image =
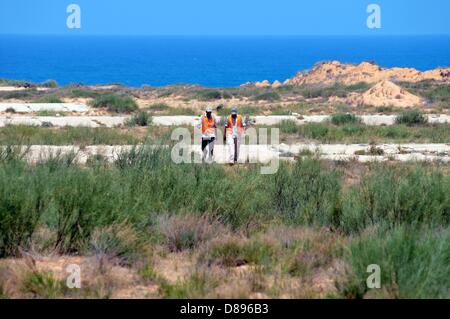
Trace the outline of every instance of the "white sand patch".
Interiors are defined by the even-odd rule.
[[[319,158],[337,161],[347,161],[354,160],[362,162],[375,161],[437,161],[448,162],[450,153],[450,145],[444,144],[382,144],[375,146],[384,152],[380,155],[371,155],[370,152],[371,145],[365,144],[353,144],[349,145],[341,144],[300,144],[288,145],[282,144],[277,146],[267,145],[242,145],[239,163],[261,163],[266,164],[276,159],[285,160],[293,160],[307,150],[316,154]],[[35,145],[28,147],[21,147],[27,161],[33,163],[60,155],[62,156],[71,154],[75,154],[75,161],[81,164],[86,163],[88,159],[94,156],[101,156],[106,160],[110,162],[116,160],[121,153],[129,151],[134,147],[130,145],[117,145],[113,146],[101,145],[88,146],[81,148],[77,146],[60,146]],[[223,164],[228,163],[228,147],[221,144],[215,146],[214,155],[215,162]],[[189,152],[194,154],[193,158],[199,159],[201,155],[200,145],[194,145],[189,148]],[[155,145],[149,147],[160,147]]]

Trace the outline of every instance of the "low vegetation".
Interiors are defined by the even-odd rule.
[[[54,95],[44,95],[34,100],[33,103],[63,103],[63,102],[58,96]]]
[[[102,94],[94,99],[94,100],[90,102],[90,105],[95,108],[106,108],[109,112],[124,113],[130,113],[138,108],[136,102],[130,97],[126,95],[114,94]]]
[[[333,114],[331,117],[331,123],[335,125],[340,125],[353,124],[360,123],[361,121],[361,119],[356,116],[356,115],[348,113],[339,113],[337,114]]]
[[[450,177],[437,168],[416,164],[392,166],[388,164],[371,164],[353,185],[346,185],[343,168],[308,158],[292,163],[282,163],[275,175],[260,175],[257,166],[247,166],[230,170],[218,165],[172,164],[169,151],[142,147],[120,154],[115,162],[109,165],[94,163],[79,168],[70,158],[58,157],[30,166],[24,163],[15,149],[3,150],[0,159],[0,257],[17,256],[31,247],[47,247],[61,254],[94,255],[113,260],[122,267],[137,268],[143,279],[159,286],[156,293],[164,297],[243,297],[258,293],[271,297],[279,297],[286,293],[291,297],[323,297],[322,292],[314,290],[311,282],[316,274],[338,263],[346,264],[331,278],[337,283],[326,290],[333,296],[353,298],[368,297],[446,297],[449,281],[448,257],[450,200]],[[67,295],[56,278],[40,272],[23,279],[23,288],[34,295],[48,298]],[[187,251],[196,262],[186,275],[176,279],[167,278],[164,266],[150,262],[168,256],[182,256]],[[383,268],[383,289],[375,291],[365,288],[366,266],[375,262]],[[107,291],[93,291],[103,296],[111,296],[115,285],[110,281]],[[243,266],[250,270],[245,276],[235,277],[232,273]],[[242,280],[240,289],[224,290],[224,285],[235,285]],[[288,288],[298,281],[302,282],[302,290]],[[272,274],[279,278],[275,286],[267,278]],[[158,258],[150,252],[159,248]]]
[[[404,124],[409,126],[426,124],[428,121],[427,117],[417,110],[413,110],[411,111],[407,111],[403,112],[399,115],[396,118],[396,123],[399,124]]]
[[[111,128],[68,127],[60,128],[45,127],[18,125],[13,125],[0,128],[0,144],[5,145],[9,145],[13,144],[18,145],[100,145],[111,145],[134,144],[145,141],[145,135],[140,137],[124,130],[122,131]]]
[[[127,121],[127,125],[132,127],[135,126],[147,126],[151,124],[151,118],[149,114],[147,112],[143,111],[139,111],[138,113],[134,115]]]
[[[278,126],[282,134],[281,139],[286,138],[290,135],[294,135],[297,142],[306,140],[310,140],[325,143],[406,143],[410,142],[431,143],[447,143],[450,139],[450,124],[417,125],[413,126],[402,124],[398,124],[390,126],[372,126],[361,124],[348,124],[336,126],[325,123],[310,123],[299,125],[294,121],[284,121]]]

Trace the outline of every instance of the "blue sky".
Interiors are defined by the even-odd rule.
[[[312,0],[308,1],[298,0],[0,0],[0,34],[56,34],[79,35],[406,35],[429,34],[450,34],[450,0]],[[370,3],[380,4],[382,11],[382,28],[375,30],[368,29],[366,25],[367,14],[366,9]],[[66,7],[72,3],[78,4],[81,8],[81,18],[82,28],[77,30],[67,28],[66,23],[67,16]]]

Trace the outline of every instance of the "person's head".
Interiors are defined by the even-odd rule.
[[[209,106],[206,110],[206,114],[209,119],[212,115],[212,108],[210,107]]]
[[[236,118],[237,116],[237,112],[238,114],[237,109],[236,107],[233,107],[231,111],[231,114],[233,118]]]

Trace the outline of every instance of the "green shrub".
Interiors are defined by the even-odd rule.
[[[333,114],[331,117],[331,123],[335,125],[341,125],[352,124],[356,124],[361,122],[360,118],[359,118],[353,114],[345,113],[339,113],[337,114]]]
[[[56,234],[53,245],[62,253],[82,253],[92,246],[93,235],[100,229],[126,222],[139,234],[151,231],[153,237],[173,251],[195,248],[224,231],[221,225],[230,230],[243,230],[248,233],[275,222],[282,222],[293,225],[309,225],[329,227],[350,234],[357,234],[365,229],[383,224],[393,227],[397,225],[448,225],[450,178],[435,169],[408,166],[400,168],[373,164],[358,184],[344,188],[340,170],[328,167],[326,163],[310,158],[291,163],[281,163],[278,172],[272,175],[261,175],[258,164],[231,169],[216,165],[173,164],[170,149],[137,146],[130,150],[119,153],[114,163],[79,167],[73,163],[74,156],[57,156],[30,166],[20,160],[22,154],[15,148],[2,148],[0,155],[0,256],[17,255],[18,245],[28,248],[31,236],[39,224]],[[161,215],[174,216],[196,215],[191,222],[173,217],[160,224]],[[105,241],[115,243],[115,236]],[[198,222],[204,218],[211,222]]]
[[[136,114],[127,121],[127,124],[130,126],[148,126],[151,122],[151,118],[148,113],[144,111],[141,111],[137,114]]]
[[[324,138],[327,142],[330,138],[329,136],[332,135],[331,130],[326,124],[320,123],[308,123],[308,124],[301,126],[300,125],[300,130],[299,134],[304,137],[309,139],[313,139],[324,140]]]
[[[206,251],[199,257],[201,262],[208,264],[208,265],[215,264],[227,267],[234,267],[246,264],[260,265],[265,264],[269,264],[276,253],[276,248],[268,243],[256,240],[249,241],[233,239],[222,241],[217,241]]]
[[[281,133],[290,134],[295,134],[299,132],[299,126],[296,121],[292,120],[283,120],[280,124],[279,128]]]
[[[180,282],[174,283],[176,284],[171,284],[166,281],[162,281],[159,291],[163,297],[173,299],[181,299],[204,298],[212,290],[220,284],[213,276],[209,275],[205,272],[201,271],[195,271],[191,276]]]
[[[114,128],[109,128],[101,127],[97,128],[83,127],[61,127],[56,130],[51,130],[47,127],[52,127],[51,123],[44,123],[40,126],[12,125],[0,128],[0,144],[5,145],[13,144],[32,145],[99,145],[135,144],[144,140],[133,135],[132,133],[120,131]]]
[[[28,247],[32,235],[45,208],[45,203],[43,181],[37,179],[36,174],[31,172],[27,173],[23,165],[10,157],[11,162],[4,167],[0,165],[0,257],[17,255],[18,251],[18,247]]]
[[[47,121],[43,121],[41,125],[41,127],[46,128],[48,128],[53,127],[53,126],[52,122]]]
[[[41,84],[42,87],[49,88],[57,88],[58,86],[57,82],[54,80],[48,80],[46,81]]]
[[[3,95],[3,97],[5,100],[12,99],[27,99],[33,97],[37,91],[33,89],[29,90],[18,91],[8,92],[7,94]]]
[[[76,88],[72,89],[71,88],[70,95],[73,97],[78,98],[76,97],[83,98],[95,98],[99,96],[101,94],[98,92],[86,89]]]
[[[219,235],[223,235],[226,231],[225,227],[219,223],[207,217],[197,217],[193,215],[179,216],[171,216],[163,215],[158,220],[157,231],[163,236],[164,240],[170,251],[174,252],[192,249],[197,247],[201,244]]]
[[[152,104],[147,107],[150,111],[165,111],[169,109],[169,106],[167,104],[163,103],[154,103],[156,104]]]
[[[342,229],[348,233],[357,232],[369,227],[382,223],[392,226],[404,224],[448,225],[450,213],[450,198],[447,194],[450,190],[450,178],[438,172],[428,173],[419,167],[414,169],[408,168],[398,169],[381,166],[375,169],[371,174],[364,176],[359,184],[350,189],[344,202],[342,216],[340,221]]]
[[[339,284],[341,293],[348,298],[376,297],[381,298],[448,298],[448,288],[450,284],[450,268],[449,264],[450,238],[450,229],[422,229],[406,226],[389,231],[380,230],[370,236],[361,238],[354,241],[346,254],[346,258],[351,266],[351,271],[344,283]],[[381,274],[381,289],[368,289],[366,282],[368,276],[367,267],[373,264],[380,265]]]
[[[178,115],[197,115],[195,111],[191,108],[180,108],[176,107],[178,108],[169,108],[166,113],[167,113],[167,115],[177,116]]]
[[[63,102],[58,96],[54,95],[45,95],[43,96],[38,98],[33,101],[33,103],[63,103]]]
[[[205,101],[218,100],[222,98],[222,92],[217,90],[205,90],[201,91],[198,91],[196,94],[196,98],[201,101]]]
[[[131,225],[123,223],[124,224],[113,224],[109,226],[97,228],[93,232],[90,241],[90,250],[95,254],[105,255],[109,257],[114,257],[119,259],[121,265],[131,265],[142,255],[143,249],[142,245],[143,241],[139,237]]]
[[[131,97],[124,95],[107,94],[103,94],[95,98],[90,104],[93,108],[107,108],[107,110],[111,112],[122,113],[128,113],[133,111],[137,109],[138,107],[135,101]]]
[[[0,85],[3,86],[13,86],[20,87],[27,86],[31,85],[31,83],[27,81],[21,80],[12,80],[8,79],[0,78]]]
[[[305,159],[300,159],[291,167],[282,162],[277,173],[273,175],[270,184],[271,197],[277,213],[282,217],[283,221],[290,224],[336,225],[339,223],[340,205],[340,180],[337,172],[324,170],[320,163],[312,159],[307,158]]]
[[[428,121],[427,117],[417,110],[413,110],[411,111],[407,111],[403,112],[399,115],[396,118],[396,124],[404,124],[409,126],[426,124]]]
[[[24,280],[22,284],[22,288],[23,292],[28,293],[32,293],[35,298],[54,299],[63,297],[66,289],[65,288],[64,282],[56,280],[53,276],[51,272],[41,272],[35,271],[29,273]]]
[[[266,92],[255,96],[253,99],[256,101],[277,101],[281,99],[280,95],[276,92]]]
[[[427,98],[432,102],[446,102],[450,101],[450,86],[448,85],[441,85],[427,91],[424,95]]]

